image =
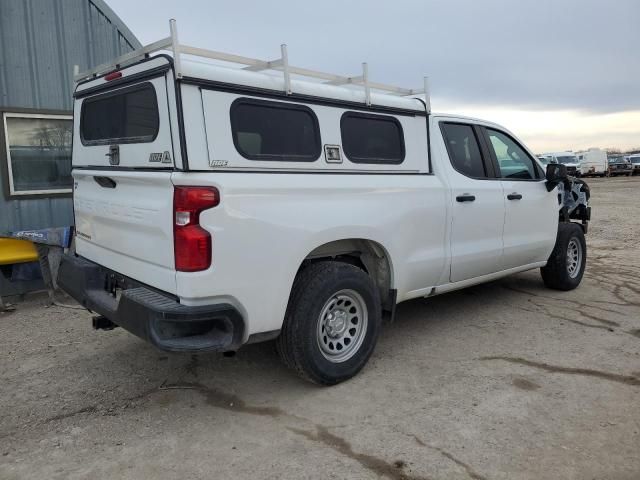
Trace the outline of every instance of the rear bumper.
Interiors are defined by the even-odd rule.
[[[162,350],[186,352],[229,351],[236,350],[241,344],[245,327],[242,317],[235,307],[228,304],[220,304],[204,306],[186,306],[179,303],[175,298],[157,291],[81,257],[65,254],[60,265],[58,282],[61,288],[86,308],[105,317],[114,323]]]

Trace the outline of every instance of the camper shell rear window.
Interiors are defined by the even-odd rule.
[[[81,140],[83,145],[100,145],[153,142],[158,135],[159,125],[159,117],[156,93],[152,84],[147,82],[88,98],[84,100],[81,108],[80,131]]]

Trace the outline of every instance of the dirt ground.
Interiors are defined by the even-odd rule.
[[[109,332],[92,332],[88,312],[58,307],[43,308],[44,296],[31,296],[12,313],[0,315],[0,479],[69,479],[92,478],[158,479],[165,478],[202,479],[369,479],[640,479],[640,178],[591,179],[593,220],[588,238],[589,256],[586,276],[580,289],[565,293],[544,289],[537,270],[432,299],[401,303],[395,324],[386,324],[370,364],[355,379],[332,388],[317,387],[300,380],[280,365],[272,343],[247,346],[234,357],[165,354],[120,329]]]

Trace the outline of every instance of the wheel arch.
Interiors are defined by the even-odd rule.
[[[306,255],[299,265],[296,275],[311,263],[322,260],[333,260],[352,264],[364,270],[373,280],[379,291],[383,309],[393,311],[395,304],[394,273],[391,257],[387,249],[377,241],[365,238],[344,238],[327,242],[317,246]]]

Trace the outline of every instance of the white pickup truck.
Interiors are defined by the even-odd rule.
[[[93,327],[107,329],[120,326],[166,351],[233,352],[246,343],[275,339],[283,362],[309,380],[328,386],[352,377],[365,365],[375,346],[384,313],[392,317],[397,302],[436,295],[540,267],[545,285],[565,291],[579,286],[586,263],[585,232],[589,218],[588,186],[567,176],[563,165],[548,165],[546,173],[531,152],[508,130],[487,121],[430,113],[428,98],[411,91],[369,82],[366,69],[361,77],[342,77],[290,66],[286,57],[269,62],[179,45],[174,35],[83,76],[75,91],[73,153],[74,201],[76,226],[75,251],[62,260],[59,283],[72,297],[96,314]],[[231,68],[187,60],[186,54],[237,62],[246,68]],[[174,50],[172,55],[148,55],[159,48]]]

